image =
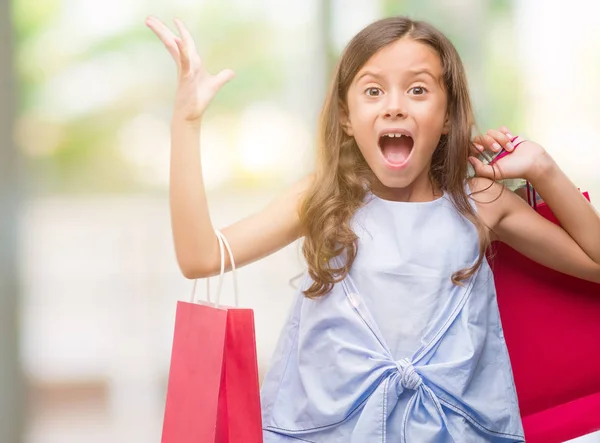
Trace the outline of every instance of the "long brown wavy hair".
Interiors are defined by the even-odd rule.
[[[471,268],[457,271],[451,278],[454,283],[459,284],[473,275],[481,265],[490,242],[490,236],[484,224],[471,205],[465,187],[468,170],[468,158],[474,117],[463,64],[454,46],[442,33],[428,23],[413,20],[403,17],[393,17],[378,21],[366,27],[351,40],[345,49],[337,66],[329,93],[321,112],[315,179],[300,208],[300,219],[305,237],[302,249],[313,284],[303,292],[308,298],[317,298],[328,293],[334,284],[345,278],[355,259],[357,252],[357,237],[350,226],[351,218],[362,205],[374,178],[353,137],[347,135],[343,129],[342,120],[343,113],[347,111],[346,100],[348,90],[356,74],[376,52],[402,38],[409,38],[430,46],[439,54],[443,70],[443,81],[447,95],[450,130],[447,135],[442,135],[432,158],[430,177],[433,182],[446,191],[457,210],[473,223],[478,230],[480,243],[479,257]],[[343,257],[343,266],[334,266],[334,257]]]

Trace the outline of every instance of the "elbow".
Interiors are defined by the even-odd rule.
[[[578,276],[578,277],[582,279],[596,284],[600,284],[600,264],[598,264],[594,263],[594,264],[590,269]]]
[[[175,253],[178,266],[184,277],[191,280],[212,277],[218,270],[215,258],[215,252],[218,256],[218,251],[211,251],[205,247],[192,247],[188,244],[182,246],[175,244]],[[215,241],[215,247],[219,247]]]
[[[179,267],[182,274],[186,279],[194,280],[195,279],[202,278],[202,274],[200,273],[198,269],[188,265],[184,265],[180,264]]]
[[[198,260],[192,260],[178,259],[178,265],[181,272],[184,277],[191,280],[205,278],[209,277],[211,274],[209,267]]]

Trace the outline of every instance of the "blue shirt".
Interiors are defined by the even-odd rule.
[[[299,293],[282,332],[261,392],[265,443],[295,442],[332,443],[406,442],[410,443],[523,442],[524,438],[512,373],[497,306],[493,275],[486,260],[474,276],[459,286],[451,282],[452,273],[475,264],[479,253],[477,228],[455,209],[447,195],[432,202],[416,203],[390,202],[369,194],[366,203],[353,217],[352,226],[358,237],[358,253],[349,275],[322,298],[313,301]],[[302,290],[311,285],[307,275]]]

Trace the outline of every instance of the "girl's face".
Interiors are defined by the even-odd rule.
[[[439,55],[431,47],[408,38],[402,38],[374,54],[355,76],[347,94],[347,114],[343,119],[346,132],[355,139],[366,161],[380,183],[373,189],[392,199],[409,200],[425,198],[427,192],[431,193],[428,177],[432,156],[442,134],[447,134],[449,129],[447,114],[447,96],[442,79],[442,65]]]

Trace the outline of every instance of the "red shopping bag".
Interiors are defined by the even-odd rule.
[[[527,443],[558,443],[600,430],[600,285],[588,282],[556,272],[533,262],[502,243],[494,243],[491,261],[496,285],[498,302],[506,341],[512,366]],[[540,215],[558,224],[549,207],[533,198],[533,205]]]
[[[176,314],[174,334],[161,443],[262,443],[262,425],[259,392],[259,385],[253,310],[218,306],[224,270],[224,243],[227,248],[233,269],[236,306],[238,305],[233,256],[225,238],[217,231],[221,252],[221,270],[216,304],[193,302],[195,289],[192,293],[192,302],[178,302]]]

